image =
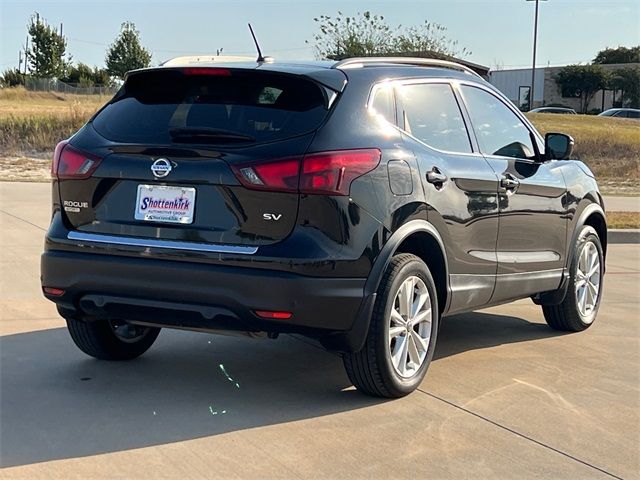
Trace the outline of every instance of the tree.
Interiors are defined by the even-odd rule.
[[[599,52],[596,56],[593,61],[594,64],[615,64],[636,63],[640,63],[640,46],[628,48],[624,47],[612,48],[607,48]]]
[[[55,27],[48,25],[46,21],[40,18],[37,12],[31,18],[28,30],[31,40],[31,46],[27,55],[32,74],[37,77],[60,77],[64,75],[69,64],[70,58],[65,58],[67,42],[65,38],[58,33]]]
[[[106,69],[95,66],[93,70],[93,80],[96,86],[113,86],[114,82]]]
[[[586,113],[588,109],[589,104],[596,92],[607,87],[609,76],[607,72],[599,65],[569,65],[556,74],[555,80],[562,91],[562,95],[566,97],[576,96],[580,98],[580,109],[581,113]]]
[[[429,52],[435,58],[447,59],[451,57],[463,57],[469,55],[471,52],[465,48],[459,49],[458,42],[447,37],[447,28],[442,25],[425,21],[422,25],[407,27],[393,39],[393,45],[392,49],[394,53],[404,53]]]
[[[13,69],[9,69],[4,72],[2,76],[0,84],[4,87],[11,87],[25,84],[24,74],[20,72],[18,68]]]
[[[440,58],[470,54],[466,49],[458,49],[457,43],[446,36],[446,27],[438,24],[426,22],[419,26],[404,27],[400,25],[393,28],[388,25],[383,16],[373,14],[368,11],[351,16],[346,16],[340,10],[335,18],[324,14],[313,19],[319,26],[319,32],[312,36],[317,58],[336,59],[359,56],[372,56],[393,54],[414,53],[428,54],[433,57]]]
[[[611,75],[608,88],[612,90],[618,90],[622,91],[622,96],[623,106],[631,108],[640,108],[640,67],[628,67],[618,69],[611,73]]]
[[[66,75],[60,79],[67,83],[76,84],[84,87],[97,86],[111,86],[113,82],[107,71],[98,67],[91,67],[83,63],[78,63],[77,65],[69,67]]]
[[[83,63],[78,63],[77,66],[70,66],[67,70],[67,72],[65,76],[60,79],[64,82],[74,84],[87,83],[89,80],[92,84],[93,71],[91,67]]]
[[[111,76],[123,79],[126,73],[130,70],[147,67],[151,64],[151,53],[141,45],[139,32],[135,28],[134,22],[126,22],[121,25],[121,30],[119,35],[109,47],[107,51],[106,62],[107,71]]]

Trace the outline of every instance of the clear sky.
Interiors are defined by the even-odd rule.
[[[416,25],[426,20],[447,26],[450,37],[473,52],[467,60],[490,66],[500,65],[506,68],[527,67],[531,62],[534,2],[522,0],[464,0],[380,1],[341,0],[256,1],[132,0],[39,0],[0,0],[0,70],[17,66],[18,53],[26,38],[26,26],[32,13],[37,10],[49,23],[57,26],[63,21],[69,50],[75,61],[103,67],[106,47],[118,33],[120,24],[128,20],[133,21],[141,33],[143,44],[152,51],[154,64],[175,56],[194,53],[213,53],[222,46],[225,54],[255,54],[246,23],[251,22],[257,34],[264,53],[278,58],[298,59],[313,58],[313,50],[304,40],[311,40],[317,26],[313,19],[322,14],[333,15],[340,9],[345,15],[367,10],[384,15],[390,24]],[[558,65],[590,61],[601,48],[640,45],[640,0],[549,0],[540,2],[540,19],[538,65]]]

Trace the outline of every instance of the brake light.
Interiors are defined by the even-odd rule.
[[[56,147],[52,164],[52,176],[59,179],[79,179],[88,178],[95,170],[101,161],[100,157],[80,151],[68,144],[68,141],[62,141]]]
[[[323,152],[310,154],[301,159],[290,158],[268,162],[237,165],[232,166],[233,171],[240,182],[247,188],[271,191],[326,195],[348,195],[351,184],[355,179],[375,169],[379,163],[381,154],[379,149],[359,149]]]
[[[182,68],[183,74],[188,75],[197,75],[220,76],[231,76],[231,72],[229,69],[221,68],[194,67]]]

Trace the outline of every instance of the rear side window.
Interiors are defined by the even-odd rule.
[[[93,121],[94,128],[107,139],[118,142],[166,144],[171,143],[216,143],[237,141],[262,142],[277,140],[306,133],[317,129],[328,113],[322,87],[299,76],[264,72],[218,69],[205,69],[194,68],[181,70],[165,70],[144,72],[131,76],[113,102],[104,108]],[[210,135],[220,131],[226,134],[217,137]],[[194,131],[199,135],[189,135]],[[178,130],[181,136],[175,135]]]
[[[630,118],[640,118],[640,112],[636,111],[628,111],[627,113],[627,117]]]
[[[388,122],[395,125],[396,121],[395,114],[396,109],[393,88],[391,85],[382,85],[375,90],[373,100],[371,104],[371,107],[374,113],[382,116]]]
[[[449,84],[413,84],[401,86],[400,91],[405,119],[405,130],[426,144],[437,149],[453,152],[470,153],[472,149],[467,130],[458,103]]]

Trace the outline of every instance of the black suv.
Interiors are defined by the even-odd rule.
[[[601,297],[607,234],[603,203],[594,176],[581,161],[567,161],[574,141],[564,134],[548,134],[544,139],[510,101],[471,70],[451,62],[405,58],[379,58],[324,62],[281,63],[173,60],[160,67],[131,71],[120,91],[79,132],[56,147],[53,168],[53,215],[42,259],[42,285],[45,296],[56,303],[78,348],[99,359],[122,360],[138,357],[152,345],[162,327],[277,337],[279,333],[296,333],[315,338],[328,349],[342,352],[346,371],[357,388],[373,396],[398,397],[413,391],[424,377],[433,354],[441,317],[529,297],[541,305],[548,324],[557,330],[582,331],[594,323]]]

